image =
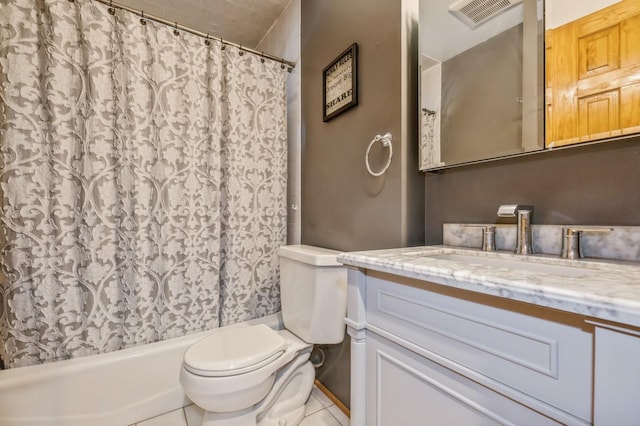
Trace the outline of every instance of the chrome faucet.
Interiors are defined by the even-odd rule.
[[[562,247],[560,257],[574,260],[583,258],[581,246],[581,237],[583,233],[604,233],[613,231],[613,228],[595,227],[570,227],[566,228],[562,228]]]
[[[496,235],[496,226],[492,225],[465,225],[465,228],[481,228],[482,232],[481,249],[484,251],[496,251],[495,233]]]
[[[528,206],[513,204],[508,205],[501,205],[497,213],[498,217],[517,217],[517,236],[515,253],[518,254],[529,255],[534,253],[532,246],[532,237],[531,226],[533,210],[533,206]]]

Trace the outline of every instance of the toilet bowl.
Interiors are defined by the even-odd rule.
[[[203,426],[268,426],[297,425],[304,417],[306,401],[311,393],[316,371],[308,360],[314,343],[338,343],[345,337],[343,319],[346,313],[346,270],[336,261],[337,251],[300,245],[281,247],[279,251],[281,275],[282,311],[285,330],[274,330],[264,325],[229,327],[212,334],[188,348],[184,355],[180,376],[180,381],[187,396],[205,411]]]
[[[297,405],[303,409],[288,415],[286,425],[296,425],[304,415],[304,404],[313,386],[315,371],[308,360],[312,346],[286,330],[275,331],[265,325],[256,325],[233,328],[213,334],[190,347],[185,353],[180,377],[180,381],[190,399],[205,411],[204,425],[262,425],[280,425],[281,415],[271,424],[269,414],[281,412],[283,408],[280,404]],[[296,394],[301,395],[297,404],[289,399]],[[273,385],[278,375],[278,386]],[[279,398],[284,395],[287,399]]]

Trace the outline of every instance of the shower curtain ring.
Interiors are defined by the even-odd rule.
[[[209,33],[207,33],[204,43],[206,46],[210,46]]]
[[[175,24],[175,28],[173,32],[174,35],[177,36],[181,33],[178,30],[178,25],[176,20]]]
[[[264,53],[265,52],[261,52],[261,63],[264,63],[265,62]]]
[[[108,11],[109,14],[113,16],[116,12],[115,9],[112,4],[113,2],[113,0],[110,0]]]
[[[141,25],[146,25],[146,21],[144,15],[144,11],[141,11],[141,17],[140,21]]]
[[[239,56],[243,56],[244,55],[244,51],[242,45],[240,45],[239,48],[240,49],[239,52]]]

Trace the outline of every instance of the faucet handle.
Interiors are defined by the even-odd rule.
[[[500,205],[496,216],[503,217],[515,217],[517,213],[521,211],[525,211],[532,212],[533,210],[533,206],[513,204],[507,204],[503,205]]]
[[[581,247],[581,237],[582,233],[601,233],[613,231],[613,228],[597,227],[586,228],[574,227],[562,228],[562,248],[560,257],[573,260],[583,258]]]
[[[495,235],[496,231],[496,226],[492,225],[465,225],[466,228],[482,228],[482,242],[481,247],[483,251],[496,251]]]

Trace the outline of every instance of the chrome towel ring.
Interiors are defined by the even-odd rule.
[[[388,132],[383,135],[376,135],[373,139],[368,146],[366,153],[365,160],[365,164],[368,172],[373,176],[379,176],[386,172],[390,165],[393,153],[392,142],[392,136],[390,132]],[[381,171],[377,172],[373,172],[370,165],[369,159],[369,155],[372,147],[376,142],[381,142],[382,146],[388,148],[389,153],[388,158],[384,166]]]

